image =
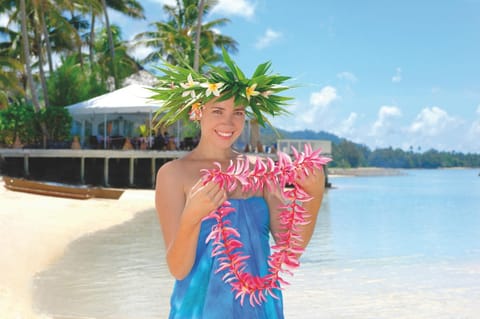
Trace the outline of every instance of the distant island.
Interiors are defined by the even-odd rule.
[[[332,142],[332,155],[334,160],[329,163],[329,167],[355,168],[360,167],[406,168],[427,168],[480,167],[480,154],[451,151],[440,151],[433,149],[429,149],[424,151],[418,150],[415,151],[412,146],[408,151],[397,148],[390,147],[371,150],[368,146],[352,142],[344,138],[339,137],[334,134],[322,131],[316,132],[311,130],[295,131],[289,131],[281,129],[276,129],[282,138],[287,139],[306,139],[327,140]],[[267,127],[260,130],[261,142],[265,145],[274,145],[278,137],[272,128]]]

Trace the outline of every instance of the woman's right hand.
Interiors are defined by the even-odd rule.
[[[211,181],[203,185],[202,179],[199,179],[196,184],[192,187],[187,196],[184,209],[184,213],[189,215],[194,223],[200,223],[204,218],[223,204],[227,199],[226,191],[216,183]]]

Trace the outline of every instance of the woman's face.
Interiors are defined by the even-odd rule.
[[[234,97],[230,98],[230,99],[218,102],[217,99],[209,101],[205,106],[202,112],[202,117],[200,122],[201,128],[201,136],[210,142],[222,147],[230,147],[241,134],[243,130],[245,121],[245,108],[240,106],[234,107]]]

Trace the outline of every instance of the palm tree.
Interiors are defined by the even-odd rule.
[[[144,14],[144,10],[140,3],[135,0],[101,0],[105,21],[105,25],[108,37],[109,50],[110,54],[111,64],[111,75],[114,79],[115,89],[119,88],[120,86],[115,63],[115,49],[112,32],[109,19],[107,8],[110,8],[127,15],[133,18],[141,19],[145,18]]]
[[[0,34],[5,40],[4,42],[0,42],[0,70],[3,70],[0,73],[0,108],[7,106],[12,99],[17,99],[25,95],[25,87],[21,80],[26,78],[24,76],[24,68],[21,62],[21,41],[20,33],[14,30],[8,28],[8,26],[0,26]]]
[[[202,23],[202,20],[205,7],[205,0],[200,0],[198,12],[198,19],[195,34],[195,44],[194,61],[193,67],[197,72],[199,69],[200,47],[200,39]]]
[[[20,0],[20,7],[21,27],[22,41],[23,53],[24,59],[25,71],[27,78],[27,84],[30,91],[32,102],[36,112],[39,112],[41,107],[40,106],[33,80],[32,72],[30,62],[31,59],[30,54],[30,46],[27,29],[27,13],[26,9],[25,0]]]
[[[30,91],[32,101],[34,108],[37,113],[40,112],[40,106],[33,80],[33,78],[30,63],[30,45],[28,40],[27,25],[27,14],[25,0],[20,0],[21,31],[22,35],[23,52],[24,56],[24,61],[26,72],[28,87]],[[47,139],[47,131],[45,123],[40,123],[41,128],[43,136],[43,146],[46,147]]]
[[[208,13],[209,9],[216,4],[216,0],[205,0],[201,7],[198,0],[178,0],[176,6],[164,5],[163,9],[169,17],[168,22],[155,22],[151,25],[155,28],[155,31],[148,31],[137,34],[135,38],[137,46],[144,45],[155,50],[144,59],[144,62],[152,62],[163,59],[172,64],[177,64],[185,62],[192,66],[194,65],[196,46],[198,43],[199,61],[198,67],[200,70],[203,65],[220,61],[222,56],[214,50],[223,47],[229,51],[237,51],[237,43],[233,38],[219,34],[214,29],[222,26],[231,21],[225,18],[213,20],[203,24],[201,20],[204,14]],[[197,36],[198,30],[200,30],[200,34]],[[197,26],[201,23],[201,27]]]
[[[119,83],[125,78],[138,70],[139,66],[135,60],[135,59],[128,55],[127,50],[128,52],[127,44],[122,40],[121,29],[115,25],[111,25],[109,33],[106,27],[101,30],[95,43],[94,50],[96,58],[96,63],[101,71],[101,79],[106,82],[111,75],[108,71],[113,64],[117,71],[116,75],[116,79]],[[109,46],[113,46],[116,53],[112,61],[112,57],[109,53]]]
[[[4,71],[0,73],[0,109],[6,107],[9,103],[9,99],[17,97],[19,95],[23,95],[24,91],[17,77],[17,73],[23,68],[23,65],[17,60],[11,58],[7,56],[0,56],[0,69]]]

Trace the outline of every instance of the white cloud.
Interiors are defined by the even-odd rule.
[[[176,0],[150,0],[151,2],[155,2],[160,4],[163,5],[176,6],[177,2]]]
[[[216,6],[212,8],[210,13],[217,13],[221,15],[232,16],[241,16],[246,18],[250,18],[254,16],[255,10],[255,4],[252,3],[246,0],[237,0],[233,1],[231,0],[219,0]],[[176,6],[178,0],[149,0],[152,2],[158,3],[162,5]]]
[[[307,110],[307,106],[303,105],[297,101],[293,101],[288,107],[288,111],[291,112],[291,115],[272,117],[271,121],[274,126],[291,131],[302,130],[306,128],[306,126],[302,119],[297,115],[302,114]]]
[[[452,117],[448,115],[446,111],[436,106],[425,108],[419,113],[414,121],[407,130],[411,133],[426,136],[436,136],[443,132],[450,125],[455,124],[456,120]]]
[[[348,118],[347,118],[340,123],[339,127],[335,130],[335,134],[345,137],[353,138],[355,133],[355,127],[356,121],[358,117],[358,113],[353,112],[349,114]]]
[[[480,105],[476,108],[477,119],[473,121],[468,132],[468,135],[470,142],[475,143],[478,145],[480,145],[478,142],[479,141],[480,133]]]
[[[401,117],[402,113],[400,109],[396,106],[391,106],[385,105],[380,107],[377,119],[374,123],[370,132],[370,135],[374,136],[378,136],[388,134],[392,130],[392,126],[391,119]]]
[[[212,13],[217,13],[229,16],[241,16],[246,18],[250,18],[254,16],[255,10],[255,4],[245,0],[234,0],[236,1],[228,0],[219,0],[217,5],[212,9]]]
[[[310,103],[314,106],[318,107],[323,108],[327,106],[334,101],[339,98],[339,97],[335,88],[331,86],[326,86],[319,91],[320,92],[315,92],[311,94],[310,99]]]
[[[268,28],[264,34],[258,39],[255,45],[256,49],[262,49],[267,47],[270,46],[273,42],[282,37],[282,33],[273,30],[269,28]]]
[[[130,54],[135,58],[141,60],[145,58],[151,53],[155,50],[154,49],[150,47],[148,47],[144,45],[139,45],[131,49],[129,49],[129,54]]]
[[[480,120],[477,120],[473,122],[471,126],[470,131],[469,130],[470,135],[475,136],[477,138],[477,142],[480,135]]]
[[[346,71],[340,73],[338,73],[337,76],[339,79],[354,83],[357,82],[357,78],[356,77],[353,73]]]
[[[402,70],[399,66],[398,68],[397,66],[396,73],[392,78],[392,82],[395,83],[401,82],[402,78]]]

